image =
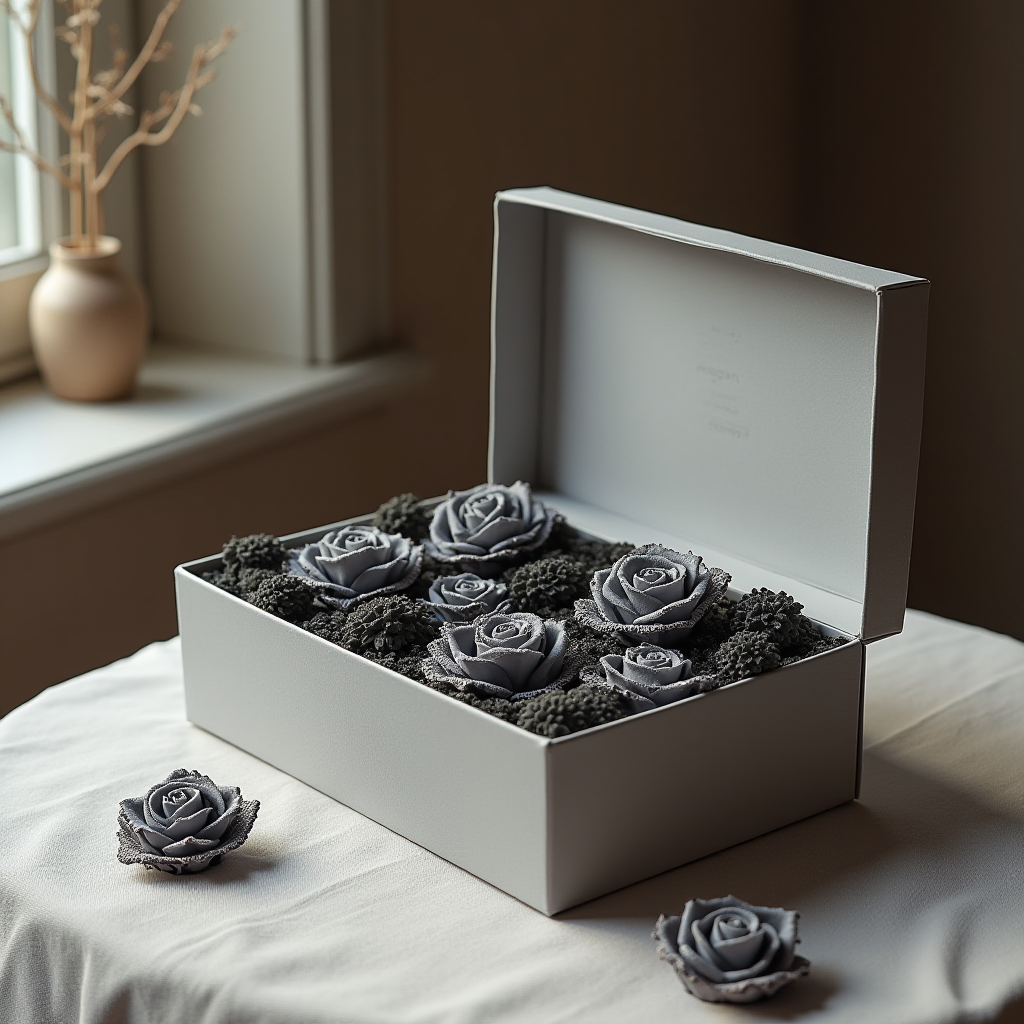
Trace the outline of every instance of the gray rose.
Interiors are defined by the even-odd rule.
[[[784,909],[753,906],[731,896],[707,900],[690,900],[681,916],[660,916],[655,928],[659,956],[671,964],[687,989],[700,999],[715,1002],[749,1003],[772,995],[785,985],[809,971],[809,961],[796,955],[798,913]]]
[[[329,532],[319,541],[299,549],[290,550],[287,566],[290,573],[303,578],[318,590],[318,597],[322,602],[347,610],[362,600],[405,589],[418,578],[422,562],[422,548],[401,535],[386,533],[372,526],[346,526],[339,530]]]
[[[643,641],[676,648],[689,634],[701,617],[725,592],[731,577],[722,570],[706,566],[701,557],[691,553],[683,554],[657,544],[648,544],[622,557],[610,568],[596,572],[591,582],[592,600],[583,599],[576,602],[576,617],[583,624],[600,632],[613,634],[627,641]]]
[[[430,528],[430,537],[425,543],[426,551],[435,559],[456,563],[464,570],[493,574],[522,554],[536,549],[547,540],[557,515],[533,497],[529,484],[518,481],[514,485],[484,484],[466,491],[452,492],[435,509]]]
[[[145,867],[176,874],[197,873],[218,862],[223,855],[244,843],[256,819],[260,802],[243,800],[239,788],[217,786],[211,779],[195,771],[180,769],[173,772],[162,782],[152,787],[144,797],[126,799],[120,802],[118,860],[125,864],[142,863]]]
[[[445,623],[441,628],[441,636],[427,645],[429,656],[423,663],[423,671],[428,681],[449,683],[463,690],[472,690],[487,696],[519,701],[528,699],[559,687],[573,676],[577,665],[567,656],[568,638],[561,623],[542,619],[530,612],[484,614],[472,624]]]
[[[448,622],[469,622],[483,614],[504,610],[508,603],[506,586],[494,580],[487,580],[471,573],[463,573],[459,575],[437,578],[428,591],[428,599],[438,617]]]
[[[586,682],[608,685],[623,691],[636,711],[644,711],[684,699],[700,691],[700,680],[694,679],[691,664],[680,652],[648,644],[642,644],[628,649],[624,655],[607,655],[601,658],[598,667],[582,670],[581,679]]]

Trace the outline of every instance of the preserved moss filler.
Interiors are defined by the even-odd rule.
[[[730,575],[704,563],[700,556],[651,544],[611,543],[584,536],[532,495],[529,485],[519,482],[512,486],[486,485],[450,494],[431,511],[412,494],[400,494],[381,505],[370,525],[332,531],[320,542],[289,551],[271,534],[233,537],[224,545],[221,570],[203,574],[208,581],[266,612],[288,620],[330,642],[521,728],[552,738],[594,727],[790,664],[840,645],[844,641],[822,635],[792,596],[758,587],[734,602],[725,595]]]

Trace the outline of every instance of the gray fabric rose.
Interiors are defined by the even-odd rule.
[[[483,615],[471,624],[444,623],[440,638],[427,645],[429,657],[423,661],[424,676],[431,682],[447,682],[462,690],[473,690],[486,696],[518,701],[525,700],[558,688],[571,679],[577,664],[568,656],[568,638],[561,623],[543,619],[531,613],[513,612]]]
[[[658,942],[658,955],[671,964],[687,989],[699,999],[715,1002],[749,1003],[772,995],[785,985],[808,972],[809,962],[796,954],[798,913],[784,909],[753,906],[731,896],[707,900],[690,900],[681,916],[661,916],[655,926],[654,937]]]
[[[613,634],[626,641],[643,641],[676,648],[689,634],[701,617],[725,593],[731,576],[722,570],[704,565],[701,557],[691,553],[683,554],[657,544],[648,544],[622,557],[610,568],[596,572],[591,582],[593,600],[583,599],[576,602],[576,618],[584,625],[601,632]]]
[[[607,655],[601,658],[598,666],[582,670],[580,674],[583,682],[607,685],[623,691],[636,711],[648,710],[684,699],[700,691],[700,680],[694,679],[691,664],[680,652],[648,644],[642,644],[628,649],[624,655]]]
[[[428,599],[438,617],[448,622],[469,622],[483,614],[504,610],[508,604],[506,586],[494,580],[486,580],[472,573],[464,573],[455,576],[441,577],[435,580],[428,592]]]
[[[464,571],[494,574],[522,554],[536,549],[547,540],[557,515],[533,497],[529,484],[518,481],[514,485],[484,484],[466,491],[452,492],[436,507],[430,528],[430,537],[425,543],[426,550],[433,558],[458,564]]]
[[[239,788],[217,786],[211,779],[195,771],[180,769],[173,772],[163,782],[151,787],[145,797],[124,799],[120,803],[118,860],[124,864],[141,863],[146,867],[174,874],[197,873],[218,862],[224,854],[242,845],[247,838],[257,816],[259,801],[243,801]]]
[[[347,611],[360,601],[405,589],[418,578],[422,563],[422,547],[397,534],[388,534],[372,526],[347,526],[335,531],[330,531],[319,541],[288,552],[287,568],[291,574],[301,577],[317,589],[319,600]]]

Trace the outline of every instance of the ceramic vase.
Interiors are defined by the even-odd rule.
[[[120,240],[103,235],[94,250],[74,245],[70,239],[59,239],[50,245],[50,266],[35,285],[29,304],[29,325],[36,360],[49,391],[62,398],[80,401],[108,401],[126,397],[132,392],[144,352],[148,330],[148,303],[140,286],[119,268]]]

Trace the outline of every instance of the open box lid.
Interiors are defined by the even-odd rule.
[[[870,641],[903,629],[916,489],[923,392],[928,282],[550,189],[529,187],[496,195],[492,317],[492,388],[489,477],[505,484],[522,478],[581,529],[639,544],[654,541],[703,555],[707,562],[731,572],[737,590],[761,586],[794,594],[813,618]]]

